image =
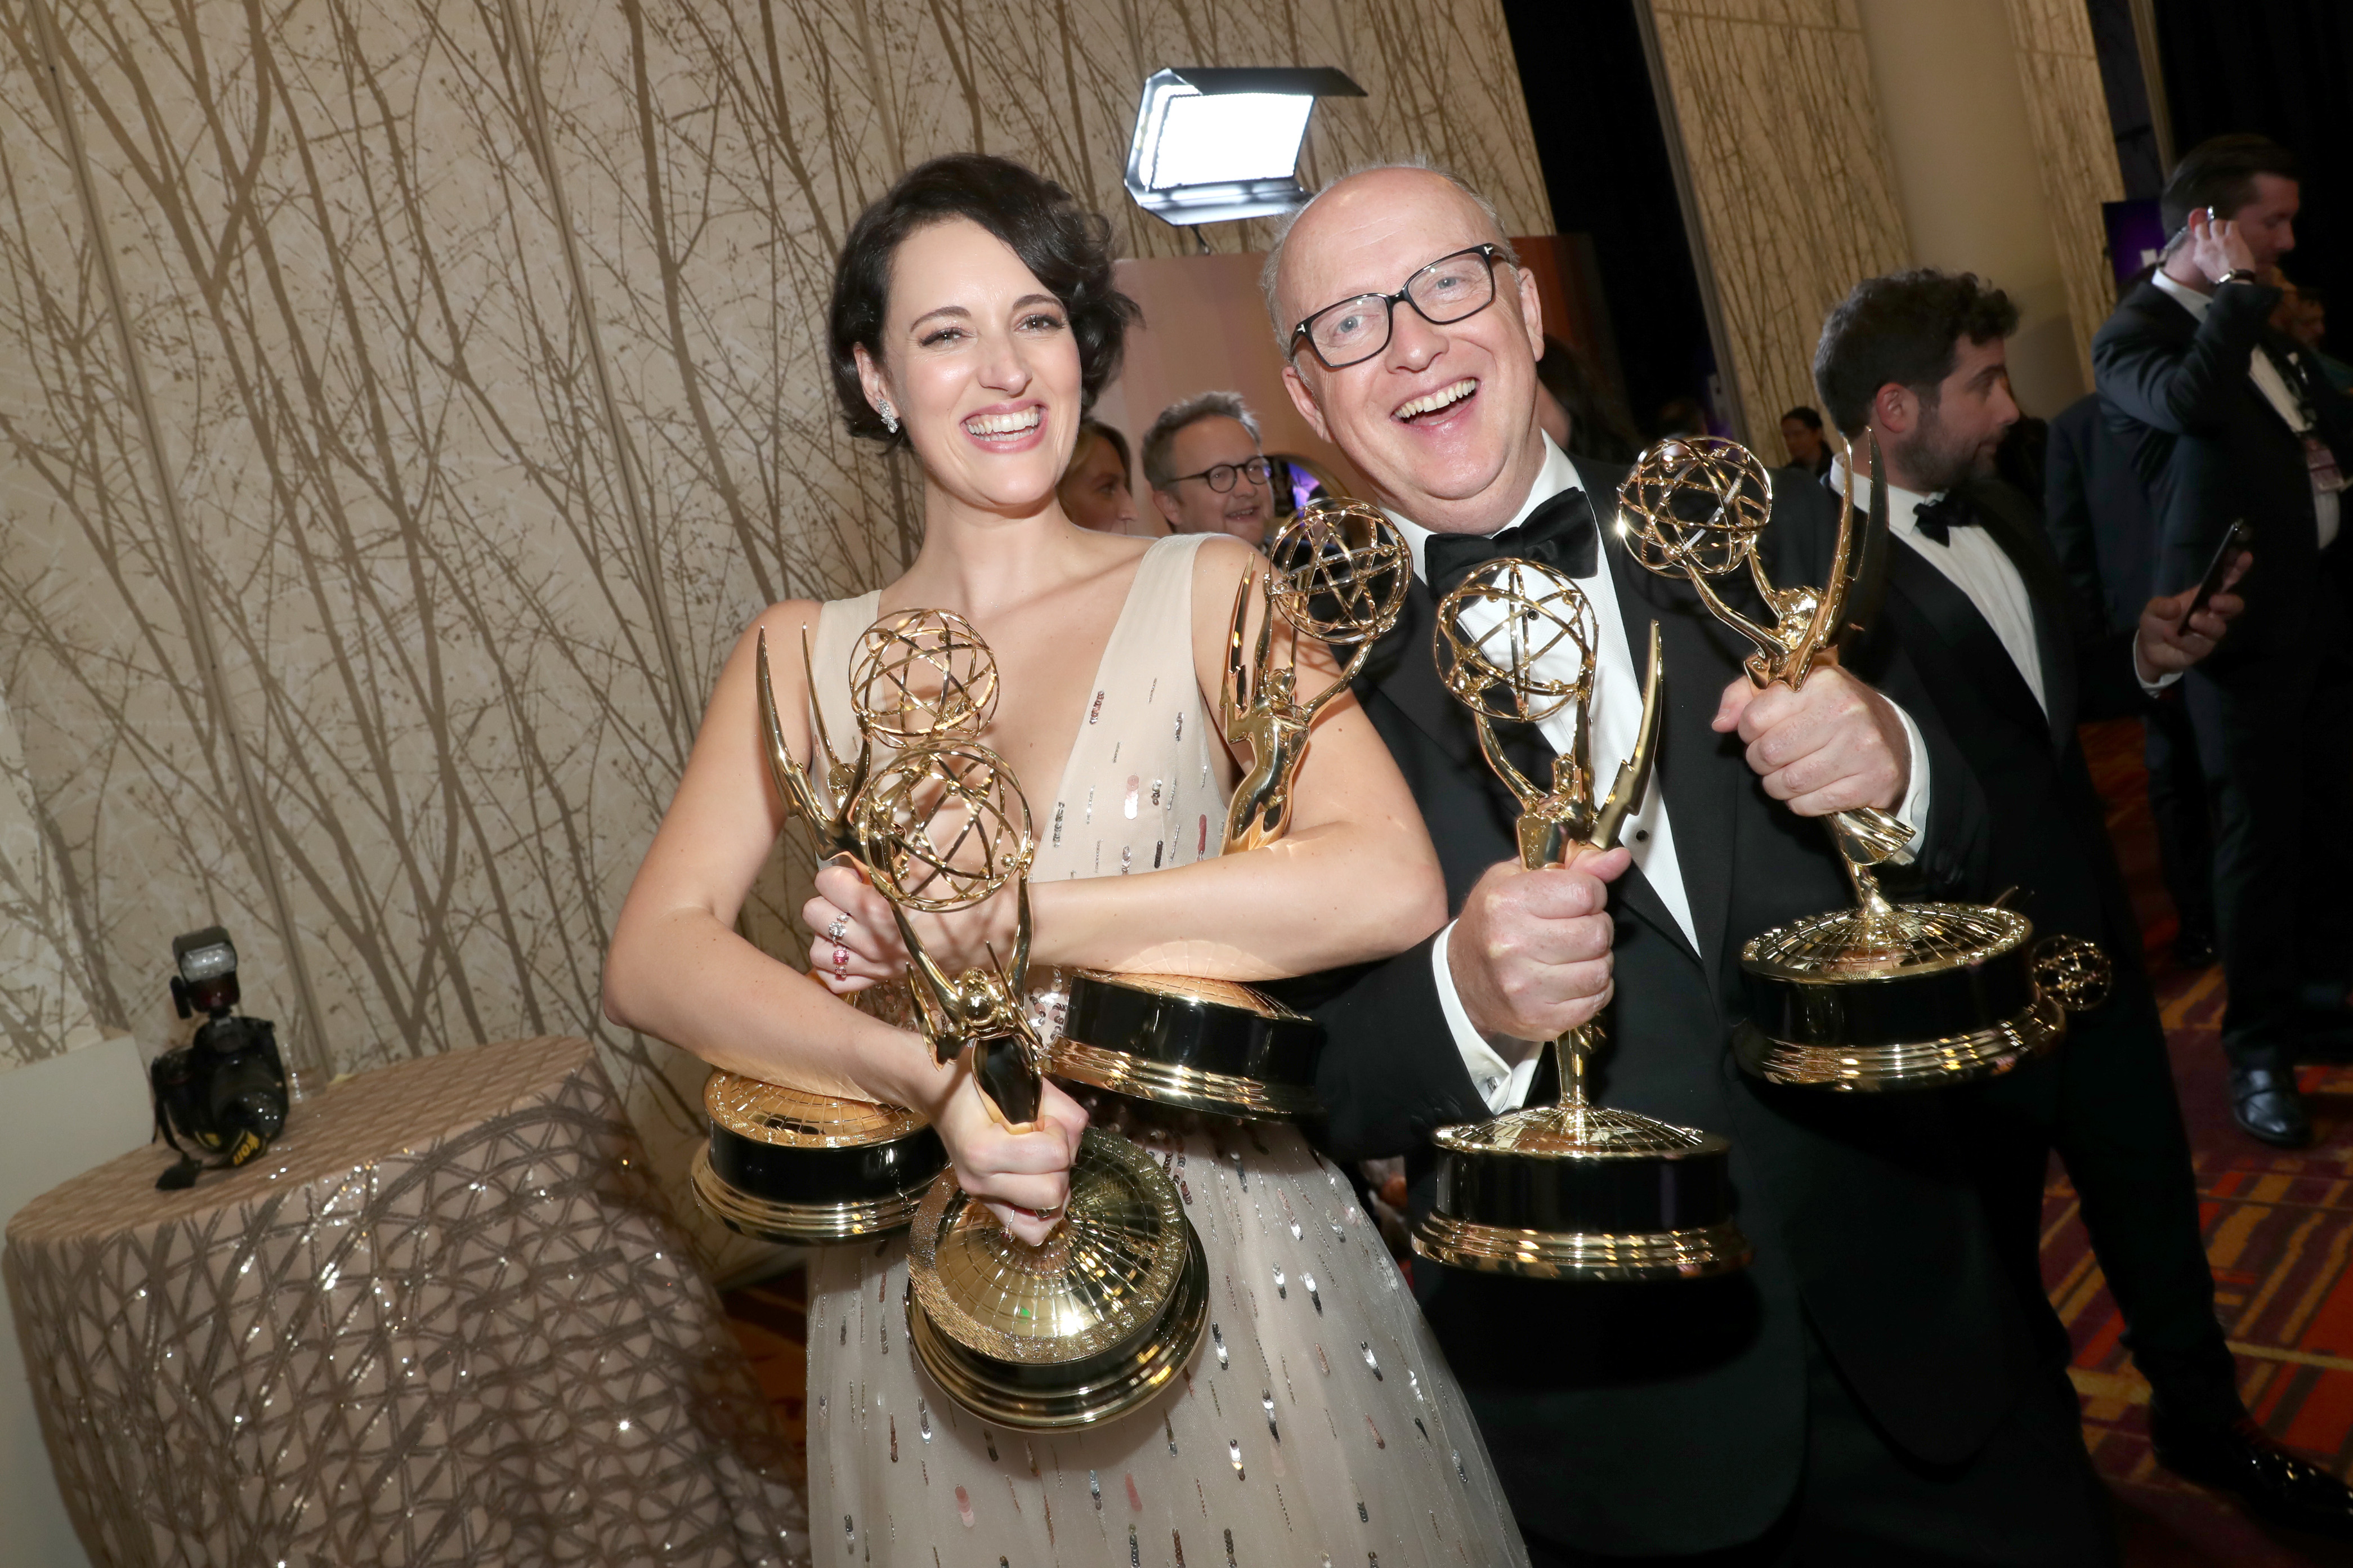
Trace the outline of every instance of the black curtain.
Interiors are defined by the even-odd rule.
[[[1677,397],[1703,398],[1715,363],[1699,289],[1633,8],[1643,0],[1502,0],[1557,230],[1590,236],[1633,419],[1645,437],[1655,433],[1661,405]],[[1769,438],[1766,461],[1781,461],[1777,435]],[[1781,410],[1761,411],[1768,432]]]
[[[2282,262],[2291,279],[2322,287],[2329,296],[2332,349],[2342,356],[2353,340],[2353,5],[2338,0],[2155,0],[2160,53],[2177,157],[2212,135],[2240,132],[2263,132],[2294,150],[2305,168],[2296,249]]]
[[[2161,193],[2166,173],[2159,155],[2131,0],[2087,0],[2093,36],[2126,198],[2153,198]]]

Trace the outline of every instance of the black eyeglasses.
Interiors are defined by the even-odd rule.
[[[1239,465],[1221,463],[1198,473],[1172,478],[1168,482],[1169,488],[1187,479],[1203,479],[1215,492],[1228,492],[1233,489],[1240,476],[1246,476],[1252,484],[1263,486],[1268,483],[1271,469],[1271,462],[1261,456]]]
[[[1299,322],[1289,340],[1289,355],[1294,358],[1303,342],[1327,370],[1337,370],[1367,361],[1386,349],[1392,335],[1395,306],[1407,303],[1432,325],[1450,324],[1469,318],[1488,307],[1495,298],[1494,265],[1503,258],[1500,246],[1482,244],[1442,258],[1419,269],[1395,294],[1362,294],[1323,308]]]

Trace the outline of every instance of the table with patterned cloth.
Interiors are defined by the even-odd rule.
[[[171,1154],[159,1144],[116,1159],[25,1205],[7,1228],[5,1273],[40,1419],[68,1510],[97,1564],[784,1564],[807,1554],[804,1507],[779,1430],[649,1171],[609,1080],[585,1039],[549,1037],[486,1046],[369,1071],[295,1105],[281,1140],[245,1170],[206,1173],[189,1191],[155,1190]]]

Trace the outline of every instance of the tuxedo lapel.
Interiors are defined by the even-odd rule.
[[[1630,651],[1639,664],[1647,649],[1650,622],[1661,623],[1664,688],[1657,763],[1651,787],[1661,791],[1674,834],[1678,865],[1698,947],[1696,953],[1647,879],[1629,876],[1618,884],[1626,904],[1711,973],[1709,955],[1722,952],[1730,897],[1735,806],[1744,770],[1710,765],[1708,757],[1726,742],[1711,727],[1720,693],[1725,663],[1708,639],[1732,635],[1697,606],[1696,596],[1642,569],[1621,552],[1610,560],[1609,570]],[[1608,789],[1621,758],[1596,758],[1597,786]]]
[[[1954,662],[1996,707],[2031,733],[2047,733],[2051,726],[2042,709],[2007,649],[1966,594],[1936,569],[1907,539],[1894,539],[1889,559],[1890,592],[1901,596],[1912,619],[1944,644]],[[2038,605],[2038,642],[2041,638],[2042,615]]]
[[[1438,745],[1454,766],[1481,775],[1501,801],[1510,797],[1482,755],[1469,710],[1447,690],[1437,674],[1431,645],[1436,606],[1426,585],[1418,579],[1411,584],[1398,623],[1376,646],[1356,684],[1363,694],[1378,693]],[[1712,745],[1715,739],[1705,725],[1715,708],[1713,689],[1678,704],[1677,690],[1707,686],[1704,677],[1677,686],[1678,639],[1672,626],[1666,631],[1667,712],[1662,726],[1661,772],[1652,787],[1666,788],[1679,844],[1725,841],[1730,805],[1728,793],[1715,814],[1726,821],[1703,834],[1696,815],[1688,829],[1681,797],[1664,781],[1669,760],[1680,743],[1673,739],[1681,708],[1693,708],[1703,741]],[[1721,942],[1729,871],[1721,855],[1701,856],[1685,849],[1679,854],[1696,928],[1704,941]],[[1628,910],[1651,925],[1680,949],[1689,952],[1687,938],[1646,880],[1632,876],[1620,880],[1615,895]],[[1505,753],[1538,785],[1549,784],[1552,751],[1534,726],[1504,726]],[[1628,591],[1626,580],[1648,575],[1621,559],[1610,564],[1630,644],[1639,660],[1651,618],[1672,619]],[[1608,789],[1621,758],[1593,758],[1599,789]],[[1693,871],[1706,861],[1714,888],[1704,900]],[[1718,771],[1692,766],[1685,770],[1707,778]],[[1695,797],[1691,812],[1706,810]]]
[[[1404,605],[1394,626],[1377,641],[1356,683],[1359,689],[1381,693],[1444,751],[1458,766],[1485,769],[1472,726],[1462,705],[1447,691],[1437,673],[1431,648],[1435,605],[1427,585],[1417,578],[1409,584]]]
[[[2077,701],[2077,679],[2073,635],[2066,616],[2065,579],[2037,519],[2008,502],[2011,490],[1979,485],[1973,498],[1985,529],[2017,570],[2027,591],[2042,679],[2046,724],[2054,750],[2063,748],[2073,731]]]

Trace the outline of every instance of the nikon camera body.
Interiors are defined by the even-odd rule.
[[[182,1158],[157,1180],[161,1189],[187,1187],[202,1168],[242,1165],[265,1151],[283,1129],[289,1103],[287,1079],[272,1022],[233,1014],[239,996],[235,950],[225,929],[216,926],[174,938],[173,946],[176,969],[170,986],[176,1009],[184,1019],[202,1011],[206,1016],[189,1044],[160,1055],[151,1066],[151,1083],[157,1133],[180,1152]]]

